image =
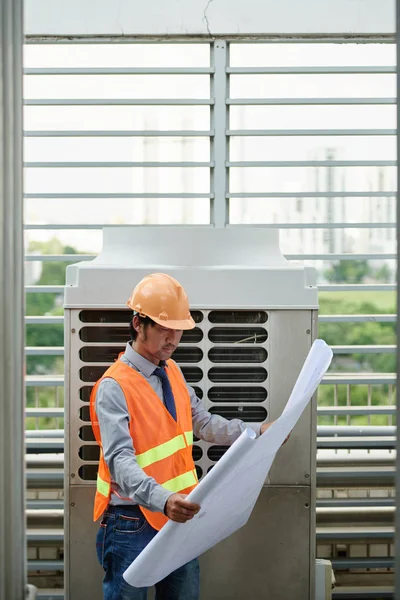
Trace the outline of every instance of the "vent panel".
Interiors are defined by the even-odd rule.
[[[195,390],[196,396],[200,399],[202,399],[204,394],[203,395],[203,391],[200,387],[196,386],[193,386],[194,392]]]
[[[214,445],[209,447],[207,454],[209,459],[216,462],[217,461],[222,457],[229,448],[229,446],[218,445]]]
[[[259,367],[225,367],[214,367],[209,370],[208,375],[211,382],[216,383],[248,382],[255,383],[260,383],[266,381],[267,377],[267,372],[265,368]]]
[[[79,393],[80,400],[84,402],[88,402],[90,401],[90,397],[93,386],[84,386],[80,388]]]
[[[209,331],[208,336],[209,340],[213,343],[238,344],[242,343],[251,344],[262,344],[268,339],[268,333],[264,328],[258,327],[214,327]]]
[[[125,346],[130,337],[129,331],[127,326],[116,326],[112,327],[104,326],[100,327],[92,326],[87,326],[80,329],[79,336],[82,341],[88,343],[120,343],[122,348],[125,349]],[[181,343],[190,343],[194,344],[199,342],[203,339],[203,334],[202,330],[196,327],[196,329],[184,331],[182,336]]]
[[[243,386],[239,387],[228,387],[230,386],[223,387],[217,386],[211,388],[208,392],[208,397],[211,402],[263,402],[267,399],[267,390],[262,387]]]
[[[243,347],[229,347],[225,348],[221,347],[214,347],[209,351],[208,356],[210,361],[216,363],[262,363],[266,361],[267,357],[267,352],[265,348],[249,347],[251,348]]]
[[[84,323],[129,323],[132,317],[132,311],[128,309],[92,309],[79,311],[79,320]],[[197,323],[201,323],[203,320],[203,315],[201,311],[191,311],[192,319]]]
[[[265,311],[221,311],[211,311],[208,318],[211,323],[218,323],[225,324],[223,323],[236,324],[261,324],[267,322],[268,316]]]
[[[268,366],[270,343],[267,327],[268,315],[264,310],[215,310],[211,311],[193,311],[192,315],[197,325],[194,329],[183,332],[181,342],[173,357],[180,366],[187,381],[193,388],[198,398],[205,399],[205,407],[213,414],[219,414],[228,419],[239,418],[248,423],[262,422],[268,417]],[[79,399],[73,417],[77,425],[77,436],[74,472],[78,475],[73,483],[84,482],[91,485],[96,481],[99,452],[90,423],[89,400],[93,385],[124,350],[129,337],[128,323],[133,313],[127,310],[93,310],[77,311],[81,324],[74,325],[79,333],[75,337],[75,357],[85,364],[80,369],[81,384],[78,388]],[[199,480],[222,455],[228,447],[214,445],[207,451],[208,445],[194,436],[193,455]]]
[[[86,464],[88,465],[83,465],[79,468],[78,472],[81,479],[85,481],[95,481],[97,480],[97,476],[98,466],[93,464]]]
[[[86,323],[125,323],[129,324],[132,315],[132,311],[123,309],[115,310],[110,309],[106,310],[102,309],[103,310],[82,310],[79,315],[80,321]]]
[[[196,324],[200,323],[203,321],[204,317],[202,312],[200,311],[191,311],[191,315]]]
[[[90,409],[89,405],[87,405],[80,408],[79,415],[80,420],[86,422],[90,422]]]
[[[85,382],[89,382],[96,383],[98,379],[100,379],[105,372],[109,366],[84,366],[79,371],[81,381]]]
[[[193,445],[192,454],[194,462],[195,461],[197,461],[201,459],[203,455],[203,451],[201,447],[196,445]]]
[[[188,343],[193,344],[201,342],[204,336],[203,332],[200,328],[196,327],[196,328],[190,330],[186,330],[184,331],[181,339],[181,343]]]
[[[79,450],[79,456],[82,460],[89,461],[99,461],[100,455],[100,449],[98,445],[97,444],[95,445],[89,445],[81,446]]]
[[[127,326],[121,327],[98,327],[92,326],[90,327],[83,327],[79,333],[80,339],[84,342],[107,343],[121,343],[124,347],[129,338],[129,331]]]
[[[95,439],[93,431],[91,425],[84,425],[86,426],[82,426],[79,430],[79,436],[81,440],[89,442],[95,441]]]
[[[240,419],[246,422],[259,422],[264,421],[267,417],[267,413],[266,409],[260,406],[219,406],[214,406],[209,409],[210,413],[214,414],[218,414],[229,420],[236,418]]]
[[[203,352],[200,348],[196,347],[192,347],[180,346],[175,351],[172,357],[176,362],[181,363],[196,363],[201,361],[203,357]]]
[[[189,384],[198,382],[202,379],[203,375],[203,370],[198,367],[186,366],[182,366],[184,367],[181,367],[183,373],[186,380]]]
[[[111,364],[113,362],[117,359],[119,354],[125,350],[125,346],[121,347],[99,346],[86,346],[80,349],[79,356],[82,362],[96,362],[107,363]]]

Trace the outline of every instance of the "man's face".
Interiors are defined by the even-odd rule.
[[[137,351],[156,364],[161,360],[168,360],[176,349],[182,337],[183,331],[170,329],[157,324],[144,326],[140,322],[135,316],[133,324],[135,329],[138,333],[134,346]]]

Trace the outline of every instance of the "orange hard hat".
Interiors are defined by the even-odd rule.
[[[178,281],[166,274],[156,273],[145,277],[137,284],[126,305],[143,317],[148,317],[158,324],[170,329],[183,330],[193,329],[195,325],[194,321],[190,314],[188,298],[185,291]]]

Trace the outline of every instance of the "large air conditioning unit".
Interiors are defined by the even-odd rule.
[[[315,269],[286,261],[280,252],[278,231],[268,228],[112,227],[103,229],[103,251],[92,261],[68,266],[65,296],[66,401],[65,444],[66,471],[65,486],[65,583],[67,600],[101,599],[102,571],[96,560],[95,540],[98,524],[91,521],[99,452],[93,436],[89,416],[89,397],[93,385],[123,349],[129,337],[128,324],[131,314],[124,305],[133,288],[144,275],[154,272],[165,272],[177,278],[188,293],[196,328],[185,333],[174,357],[189,382],[210,411],[231,418],[238,417],[250,423],[276,419],[284,407],[316,334],[318,305]],[[302,416],[289,441],[279,452],[248,524],[201,557],[201,598],[209,600],[234,600],[270,598],[276,600],[313,600],[315,593],[315,470],[316,410],[313,401]],[[200,479],[205,476],[228,448],[195,440],[193,453]]]

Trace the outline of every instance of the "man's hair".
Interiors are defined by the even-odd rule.
[[[151,318],[147,317],[143,317],[138,314],[135,312],[133,312],[132,317],[129,324],[129,328],[131,339],[131,341],[135,341],[138,335],[136,330],[134,329],[133,324],[133,319],[136,315],[137,316],[140,322],[140,324],[142,324],[145,330],[149,325],[154,327],[155,323]]]

